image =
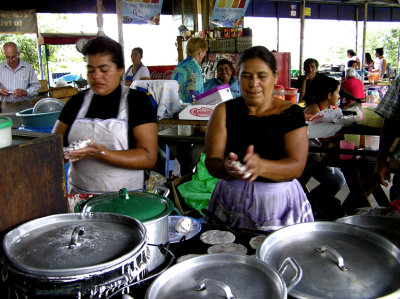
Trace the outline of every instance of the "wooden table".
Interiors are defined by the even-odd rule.
[[[367,150],[363,148],[351,150],[339,149],[339,142],[336,142],[333,147],[324,147],[310,146],[309,151],[325,154],[321,162],[325,165],[340,168],[345,176],[350,193],[342,204],[349,213],[353,212],[357,208],[371,205],[368,198],[372,193],[379,206],[389,206],[390,202],[381,186],[378,175],[374,173],[376,162],[376,158],[378,151],[371,149]],[[380,136],[380,128],[371,127],[359,125],[344,126],[337,134],[348,134]],[[392,160],[390,164],[391,171],[394,172],[399,169],[399,164],[396,160]],[[354,155],[352,160],[340,160],[340,154]]]
[[[352,150],[340,149],[338,141],[334,147],[310,147],[308,151],[326,154],[323,160],[324,165],[341,168],[350,191],[349,195],[344,202],[344,206],[347,206],[351,210],[355,208],[368,206],[371,204],[367,198],[373,193],[375,199],[380,206],[388,206],[390,203],[380,184],[377,176],[374,172],[376,162],[368,158],[376,158],[378,151],[362,149]],[[172,120],[161,120],[160,124],[164,124],[176,125],[167,129],[159,132],[159,141],[164,142],[171,146],[171,150],[181,163],[182,170],[182,174],[190,173],[195,166],[200,156],[200,153],[204,151],[204,135],[182,136],[178,136],[177,125],[182,124],[186,125],[201,126],[207,126],[207,121]],[[371,127],[355,124],[352,125],[343,126],[341,130],[337,132],[337,135],[348,134],[380,136],[380,128]],[[352,154],[355,158],[351,160],[342,160],[339,158],[340,154]],[[396,161],[392,161],[391,170],[395,172],[399,167]]]
[[[181,175],[192,173],[194,168],[199,160],[201,153],[205,152],[204,133],[199,135],[183,136],[178,134],[178,125],[173,125],[173,126],[158,132],[158,136],[159,144],[166,143],[170,149],[172,153],[180,163],[181,171]]]

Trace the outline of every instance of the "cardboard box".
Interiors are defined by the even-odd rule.
[[[233,97],[229,87],[229,84],[224,84],[213,88],[206,92],[197,96],[196,97],[196,104],[200,104],[213,105],[218,104],[224,101],[232,99]]]
[[[217,106],[215,105],[199,105],[195,104],[197,105],[190,105],[183,110],[179,113],[179,119],[194,120],[209,120],[214,108]]]

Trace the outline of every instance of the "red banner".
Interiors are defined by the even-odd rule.
[[[175,66],[176,65],[167,65],[163,66],[148,66],[148,67],[150,73],[151,79],[156,80],[169,80],[171,79],[172,71],[174,70]]]

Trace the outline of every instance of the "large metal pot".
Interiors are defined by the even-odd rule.
[[[399,248],[400,248],[400,217],[383,216],[373,215],[353,215],[338,219],[337,222],[345,223],[359,226],[368,230],[379,234],[385,237]]]
[[[70,213],[49,216],[33,220],[23,224],[7,233],[3,240],[3,249],[8,261],[9,266],[2,269],[3,278],[7,277],[9,284],[20,290],[23,289],[25,297],[65,296],[78,298],[82,297],[101,297],[111,291],[122,289],[127,285],[142,278],[146,274],[147,255],[146,230],[143,224],[129,216],[107,213],[98,213],[74,214]],[[9,271],[6,275],[4,271]]]
[[[287,256],[291,256],[298,261],[303,271],[303,278],[290,293],[291,297],[300,298],[384,298],[400,298],[400,250],[387,239],[377,234],[356,226],[342,223],[330,222],[313,222],[293,225],[281,229],[269,235],[257,250],[256,254],[257,258],[269,263],[275,267],[279,266],[282,260]]]
[[[197,257],[186,260],[173,266],[160,275],[151,285],[147,291],[145,299],[149,299],[208,298],[287,298],[287,291],[293,288],[301,278],[302,272],[296,261],[291,258],[285,259],[278,271],[268,264],[249,256],[244,256],[225,254],[211,254]],[[289,285],[287,287],[281,275],[287,268],[295,272]]]
[[[148,264],[148,270],[152,271],[165,262],[166,258],[165,252],[157,245],[162,245],[161,247],[168,243],[168,218],[174,207],[173,202],[166,197],[161,195],[144,192],[129,192],[123,188],[119,192],[102,194],[92,197],[82,202],[75,207],[75,212],[106,212],[122,214],[132,217],[142,222],[146,228],[150,254],[150,258]],[[169,189],[164,188],[160,188],[165,191],[164,196]]]

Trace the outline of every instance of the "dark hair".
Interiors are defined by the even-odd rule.
[[[350,49],[348,49],[347,52],[348,55],[349,53],[352,57],[355,56],[356,56],[356,54],[354,50]]]
[[[326,99],[327,98],[329,93],[333,93],[337,88],[340,84],[340,81],[335,79],[331,77],[326,76],[321,80],[320,85],[319,92],[316,103],[317,102],[318,103]]]
[[[276,61],[275,57],[266,47],[262,46],[255,46],[245,50],[241,55],[238,62],[239,69],[239,73],[242,66],[242,65],[245,61],[249,59],[258,58],[262,60],[266,63],[273,73],[274,74],[276,74],[277,70]]]
[[[384,50],[383,52],[383,48],[377,48],[376,47],[375,52],[381,56],[383,56]]]
[[[134,51],[138,52],[143,58],[143,49],[139,47],[136,47],[132,49],[132,53]]]
[[[371,63],[373,61],[371,56],[370,53],[366,52],[368,53],[365,53],[365,58],[367,63]]]
[[[98,54],[102,53],[111,55],[111,58],[114,63],[116,63],[118,69],[124,68],[124,60],[121,45],[112,39],[104,36],[100,36],[89,40],[82,50],[82,52],[85,56]]]
[[[317,68],[319,67],[319,64],[317,60],[313,58],[309,58],[305,60],[303,64],[304,70],[306,67],[307,66],[312,63],[314,63]]]
[[[358,62],[355,60],[349,60],[347,64],[347,67],[352,67],[353,64]]]
[[[219,60],[217,64],[217,68],[222,65],[228,64],[227,65],[231,68],[229,69],[233,70],[233,66],[232,64],[229,60],[225,59],[220,59],[222,60]]]

